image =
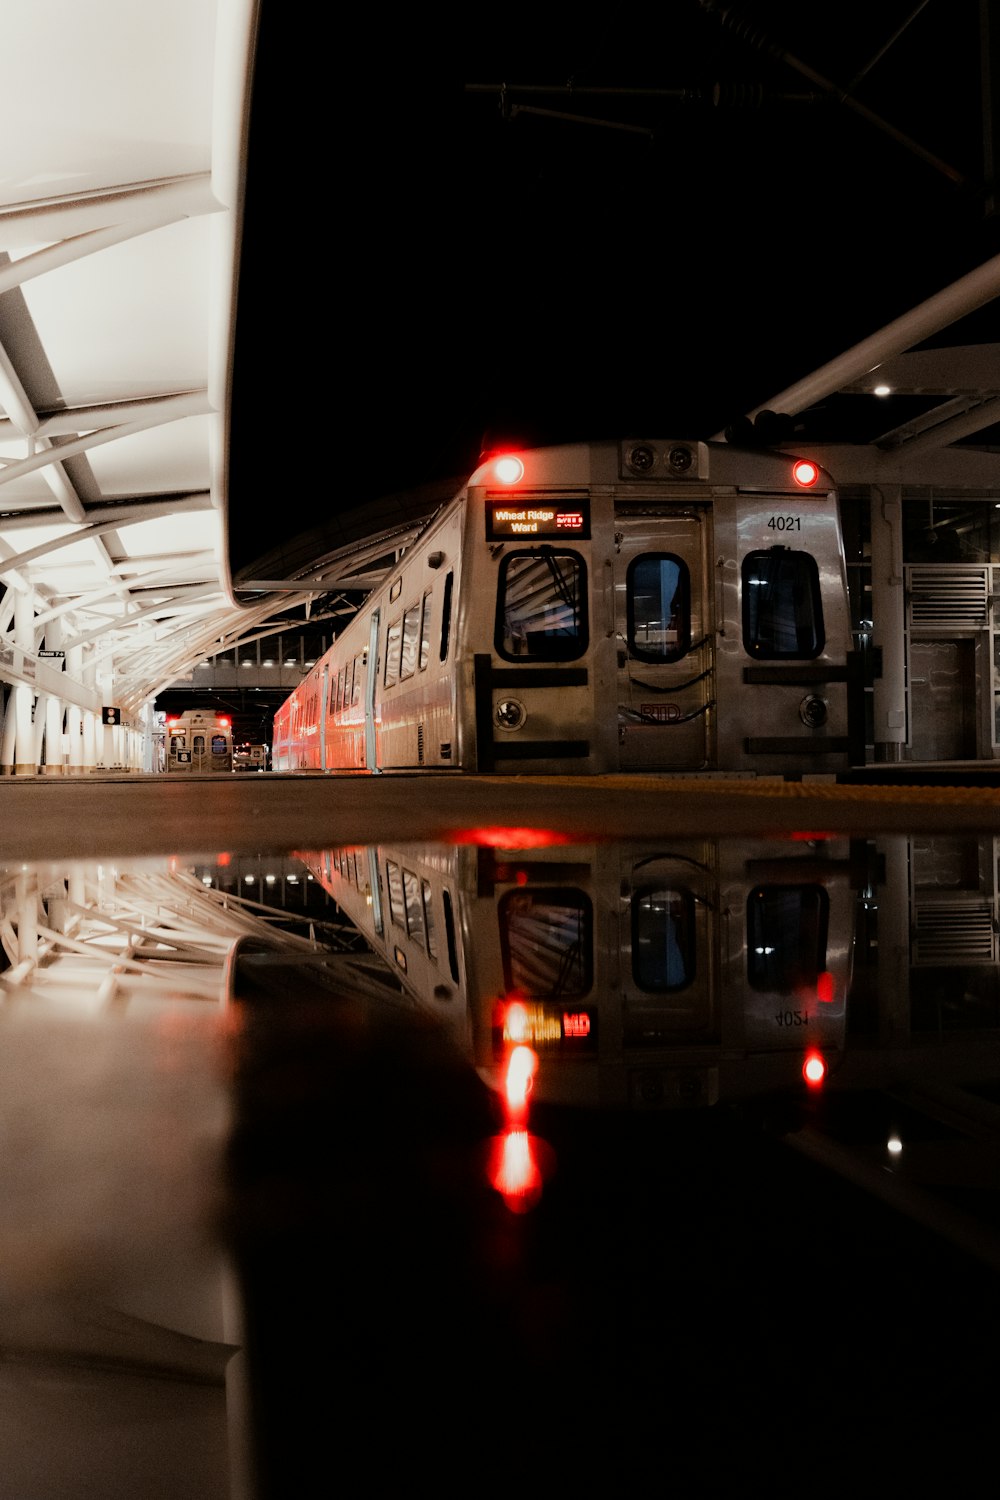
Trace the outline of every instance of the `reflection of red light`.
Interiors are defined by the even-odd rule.
[[[231,859],[229,852],[221,852],[217,858],[217,864],[219,868],[224,868],[229,866]]]
[[[819,1087],[825,1079],[826,1073],[826,1064],[821,1054],[815,1050],[808,1052],[803,1064],[803,1076],[807,1084],[813,1088]]]
[[[513,1119],[526,1111],[528,1096],[531,1090],[538,1063],[537,1054],[527,1045],[516,1045],[510,1055],[504,1084],[506,1103]]]
[[[835,995],[833,974],[829,971],[821,971],[817,979],[817,1001],[824,1004],[834,1003]]]
[[[529,1035],[527,1010],[522,1002],[514,1002],[506,1008],[504,1020],[504,1029],[508,1037],[515,1042],[520,1042],[525,1040]]]
[[[491,827],[487,828],[447,831],[439,835],[443,841],[459,844],[470,844],[486,847],[518,849],[539,848],[569,843],[569,837],[553,830],[540,829]]]
[[[552,1170],[552,1152],[545,1142],[523,1130],[512,1130],[492,1140],[488,1166],[488,1179],[492,1187],[503,1196],[506,1205],[512,1212],[523,1213],[532,1208],[541,1196],[544,1176]]]
[[[565,1037],[584,1037],[590,1034],[591,1025],[590,1016],[585,1012],[577,1013],[564,1013],[562,1018],[563,1032]]]

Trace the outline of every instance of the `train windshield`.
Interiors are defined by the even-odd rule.
[[[501,561],[497,606],[496,647],[501,655],[510,659],[566,660],[580,657],[587,648],[586,575],[584,562],[577,554],[556,552],[550,548],[513,553]]]
[[[814,658],[823,650],[825,638],[818,569],[815,560],[808,553],[779,548],[749,552],[742,564],[743,606],[743,641],[746,652],[759,659],[796,658]]]
[[[651,553],[635,558],[629,566],[627,577],[628,637],[631,652],[640,659],[667,662],[677,660],[690,649],[690,577],[688,568],[682,559],[670,553]]]
[[[568,888],[509,891],[501,900],[498,909],[505,984],[508,991],[530,998],[570,998],[587,994],[592,984],[592,909],[590,900],[583,891]]]
[[[750,894],[747,903],[747,956],[748,982],[753,990],[789,994],[802,989],[815,987],[820,974],[825,971],[829,913],[829,895],[821,885],[812,883],[801,885],[777,885],[756,887]]]

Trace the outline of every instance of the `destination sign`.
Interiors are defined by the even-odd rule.
[[[490,500],[486,502],[486,534],[488,541],[503,538],[517,538],[525,540],[549,539],[588,539],[590,535],[589,500],[580,498],[552,503],[536,500],[514,503],[504,500]]]

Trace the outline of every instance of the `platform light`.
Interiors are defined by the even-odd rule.
[[[814,462],[807,459],[799,459],[792,465],[792,472],[793,478],[798,485],[804,488],[811,488],[817,483],[820,476],[820,467]]]

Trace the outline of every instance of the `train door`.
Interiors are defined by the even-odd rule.
[[[365,682],[365,763],[368,772],[378,773],[375,715],[375,705],[378,676],[378,654],[380,610],[376,608],[372,613],[367,654],[367,668]]]
[[[191,738],[191,767],[193,771],[199,772],[209,770],[209,758],[206,740],[206,734],[204,728],[195,726]]]
[[[617,692],[620,768],[624,770],[699,769],[712,764],[712,710],[715,704],[712,604],[711,592],[706,589],[709,520],[707,511],[678,510],[676,514],[655,514],[638,505],[616,508],[613,558],[617,655]]]

